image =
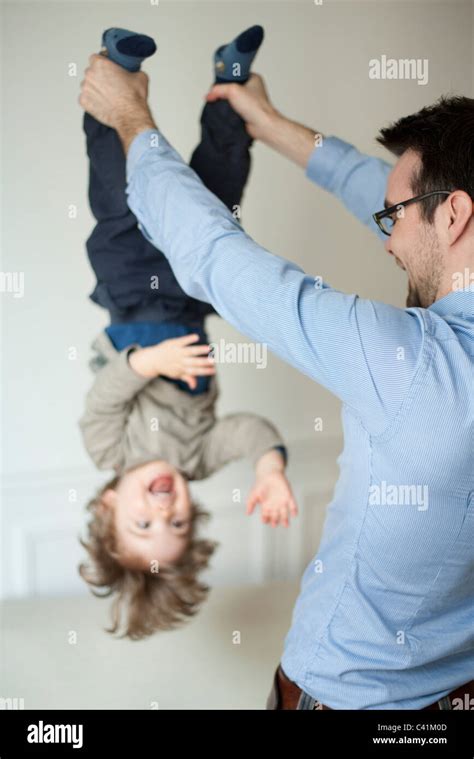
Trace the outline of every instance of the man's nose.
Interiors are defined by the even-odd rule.
[[[394,255],[392,250],[391,249],[391,239],[389,236],[384,244],[385,249],[388,254],[393,256]]]

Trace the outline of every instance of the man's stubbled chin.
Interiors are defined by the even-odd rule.
[[[417,289],[416,289],[409,280],[408,285],[408,291],[406,301],[406,308],[417,307],[422,307]]]

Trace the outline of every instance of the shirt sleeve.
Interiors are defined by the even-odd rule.
[[[259,415],[248,413],[233,413],[225,416],[218,420],[204,438],[202,448],[202,478],[207,477],[231,461],[243,458],[249,458],[254,466],[265,453],[274,448],[278,449],[282,454],[286,465],[287,459],[287,452],[281,436],[275,426]]]
[[[375,433],[382,431],[399,407],[412,381],[423,343],[424,324],[420,309],[402,309],[339,292],[306,273],[297,265],[269,252],[250,238],[223,204],[209,192],[162,135],[154,130],[147,130],[133,140],[128,157],[128,195],[130,207],[138,218],[146,235],[166,255],[181,286],[192,297],[210,302],[221,316],[243,333],[264,344],[277,355],[330,390],[359,415],[369,430]],[[327,252],[319,251],[320,261]]]
[[[383,209],[388,175],[393,167],[383,160],[361,153],[352,145],[336,137],[323,137],[321,145],[315,147],[308,161],[305,174],[310,180],[339,199],[348,211],[382,239],[387,239],[372,218],[372,214]]]
[[[86,396],[85,409],[79,423],[86,450],[97,467],[102,470],[121,469],[124,462],[124,447],[126,430],[132,403],[135,397],[150,381],[134,372],[128,361],[130,348],[121,352],[98,371],[93,384]]]

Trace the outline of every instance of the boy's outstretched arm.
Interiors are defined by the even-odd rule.
[[[276,427],[263,417],[250,413],[233,413],[218,419],[212,428],[204,437],[202,444],[200,479],[207,477],[230,462],[242,458],[249,458],[253,464],[255,473],[255,482],[246,500],[246,513],[251,514],[260,505],[262,522],[275,526],[281,523],[287,527],[289,523],[289,516],[297,516],[297,508],[289,482],[286,476],[287,450]]]

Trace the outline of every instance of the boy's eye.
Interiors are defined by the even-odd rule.
[[[144,529],[144,530],[149,528],[151,523],[148,521],[138,521],[136,524],[136,526],[140,529]]]
[[[183,532],[187,530],[189,526],[190,522],[189,520],[173,520],[171,523],[172,528],[179,530],[181,532]]]

